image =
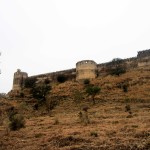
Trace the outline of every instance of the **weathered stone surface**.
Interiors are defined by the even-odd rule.
[[[25,72],[21,72],[20,68],[19,70],[18,68],[17,72],[14,73],[13,85],[13,89],[11,90],[16,91],[22,90],[20,89],[24,86],[24,82],[27,77],[28,79],[28,74]]]
[[[49,81],[51,82],[57,82],[57,80],[58,76],[62,75],[66,77],[67,80],[78,80],[76,81],[87,79],[93,79],[99,76],[102,76],[107,74],[109,69],[115,67],[116,64],[113,61],[105,63],[100,64],[96,64],[93,60],[83,60],[76,63],[76,68],[71,69],[67,70],[60,71],[49,73],[37,75],[29,77],[28,76],[28,74],[24,72],[20,72],[22,71],[18,69],[14,74],[13,86],[12,91],[19,91],[23,88],[24,84],[24,82],[27,78],[35,77],[39,81],[47,79],[51,80]],[[143,68],[146,66],[150,66],[150,48],[149,50],[141,51],[139,51],[137,57],[135,57],[124,59],[121,61],[121,65],[125,66],[127,70],[129,70],[137,68]]]

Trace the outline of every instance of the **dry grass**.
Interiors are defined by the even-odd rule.
[[[133,71],[125,74],[119,77],[108,76],[102,79],[99,79],[92,81],[93,83],[102,86],[102,91],[96,98],[96,104],[92,106],[92,102],[84,95],[84,99],[79,103],[75,103],[74,99],[71,96],[73,90],[79,89],[84,93],[84,88],[82,84],[69,82],[61,84],[57,86],[53,89],[53,94],[58,94],[61,98],[61,93],[63,97],[60,101],[59,105],[51,112],[51,116],[45,115],[40,115],[42,112],[32,111],[22,104],[21,108],[27,109],[26,120],[26,127],[21,129],[18,131],[11,131],[9,135],[5,134],[4,126],[0,125],[0,149],[3,150],[50,150],[150,150],[150,117],[149,119],[150,111],[150,86],[149,71],[141,71]],[[88,115],[90,122],[89,124],[85,125],[80,122],[78,114],[84,106],[89,106]],[[126,94],[120,89],[116,87],[117,84],[130,78],[130,82],[129,90]],[[130,104],[132,115],[125,111],[126,104]],[[64,93],[69,97],[64,97]],[[13,105],[21,106],[16,103]],[[21,111],[24,113],[26,111]]]

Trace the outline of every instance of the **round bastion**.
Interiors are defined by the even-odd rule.
[[[97,66],[96,62],[95,62],[92,60],[82,60],[84,61],[80,61],[76,63],[76,78],[77,82],[79,80],[89,79],[93,79],[97,77]]]
[[[25,79],[28,78],[28,74],[25,72],[21,72],[21,70],[19,69],[16,70],[18,71],[14,73],[13,86],[13,90],[19,90],[17,91],[21,90],[22,86],[23,87]]]

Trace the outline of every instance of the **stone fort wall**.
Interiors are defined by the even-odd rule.
[[[68,81],[69,80],[77,80],[77,81],[85,79],[92,79],[97,77],[98,76],[102,76],[107,74],[108,73],[108,69],[111,68],[115,67],[116,65],[113,61],[109,62],[100,64],[96,64],[93,60],[84,60],[76,63],[76,68],[69,69],[67,70],[59,71],[43,74],[32,76],[28,77],[27,73],[19,71],[19,72],[17,71],[14,75],[13,90],[17,90],[21,89],[22,84],[26,78],[30,78],[34,77],[38,79],[38,80],[42,80],[47,78],[53,82],[57,82],[57,80],[58,76],[62,75],[66,77]],[[121,61],[121,65],[124,65],[126,68],[128,70],[136,68],[141,68],[146,66],[150,66],[150,49],[142,51],[140,51],[138,52],[137,57],[135,57],[124,59]]]
[[[74,68],[72,69],[71,69],[59,71],[49,73],[43,74],[32,76],[28,77],[31,78],[33,78],[34,77],[38,79],[39,80],[46,79],[50,79],[48,80],[52,81],[56,82],[57,81],[57,77],[63,75],[64,76],[69,80],[74,80],[76,77],[76,69]]]

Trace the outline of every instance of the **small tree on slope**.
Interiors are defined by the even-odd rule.
[[[97,86],[89,86],[88,88],[87,86],[86,93],[90,96],[91,96],[93,103],[94,105],[95,103],[95,97],[101,90],[101,88]]]

